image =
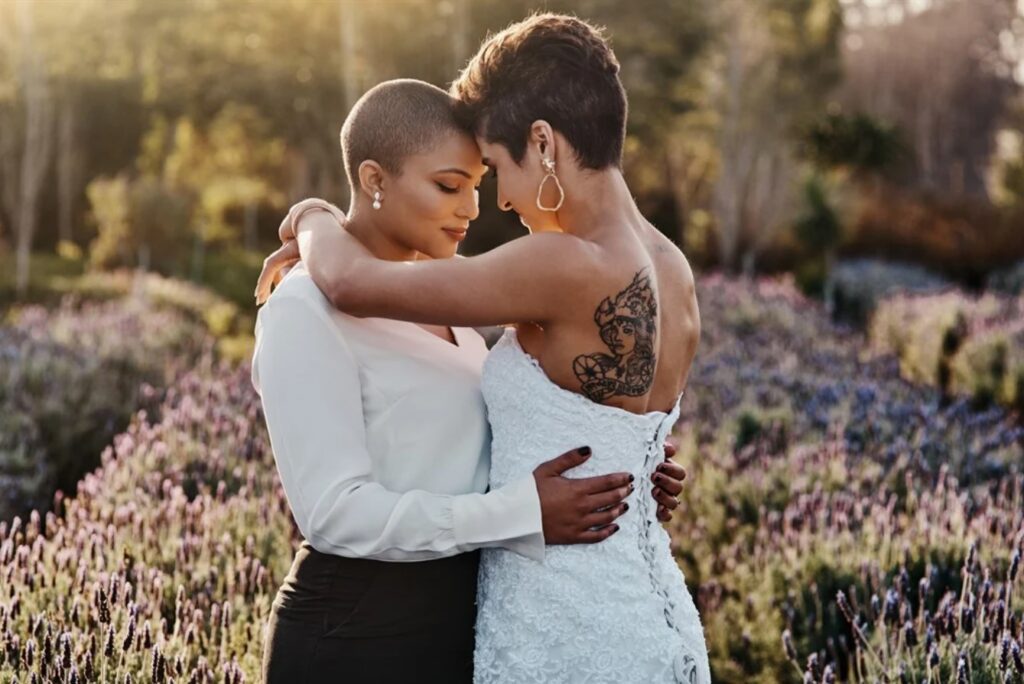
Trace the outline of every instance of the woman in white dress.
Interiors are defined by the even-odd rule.
[[[334,309],[300,266],[291,272],[259,314],[252,378],[261,395],[281,483],[304,540],[273,604],[264,654],[264,682],[470,682],[479,548],[501,548],[539,562],[545,558],[545,543],[595,543],[614,535],[629,489],[627,473],[608,473],[586,480],[562,478],[561,472],[586,460],[576,448],[488,492],[489,434],[480,387],[481,368],[487,349],[473,329],[348,316]],[[441,259],[453,256],[460,238],[457,228],[477,216],[476,183],[484,172],[476,142],[454,119],[451,97],[430,84],[406,80],[382,84],[364,95],[348,116],[342,135],[345,163],[355,192],[348,227],[377,258],[402,261],[417,256]],[[679,491],[679,466],[663,464],[668,492],[658,490],[661,500]],[[383,209],[372,188],[382,178],[388,178],[388,205]],[[324,206],[344,219],[339,209],[320,203],[299,203],[288,220],[315,206]]]
[[[481,325],[512,323],[485,362],[482,384],[493,435],[490,485],[497,488],[523,475],[549,456],[582,441],[593,446],[593,457],[571,473],[584,476],[611,469],[627,470],[640,482],[651,479],[664,441],[678,415],[679,403],[699,340],[699,316],[692,273],[681,251],[640,215],[619,166],[625,134],[626,101],[614,55],[597,29],[573,17],[545,14],[531,17],[488,39],[451,89],[474,129],[485,163],[497,173],[499,207],[517,212],[532,234],[474,258],[400,263],[377,260],[325,212],[311,214],[298,224],[297,248],[315,283],[338,308],[356,316],[377,316],[432,324]],[[648,497],[620,517],[620,531],[602,545],[552,548],[541,563],[501,549],[484,549],[480,571],[474,677],[476,682],[710,682],[710,670],[699,616]],[[296,245],[287,242],[270,263],[296,257]],[[390,190],[384,182],[374,190],[385,204]]]

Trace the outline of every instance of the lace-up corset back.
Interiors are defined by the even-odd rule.
[[[543,564],[499,549],[484,549],[479,583],[475,682],[710,682],[700,619],[670,550],[668,537],[656,518],[656,506],[647,483],[663,456],[664,441],[679,416],[679,400],[671,412],[634,413],[598,403],[554,384],[519,344],[514,330],[509,328],[487,357],[481,382],[492,431],[491,487],[499,487],[531,472],[540,463],[560,453],[588,444],[593,455],[582,465],[566,473],[566,477],[583,477],[621,471],[633,473],[637,486],[628,511],[616,521],[621,529],[603,542],[591,545],[548,546]]]

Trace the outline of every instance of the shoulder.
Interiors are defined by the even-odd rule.
[[[325,311],[331,308],[330,302],[315,284],[308,272],[302,264],[297,264],[280,283],[267,301],[268,305],[275,304],[279,306],[287,300],[298,300],[316,309]]]
[[[651,260],[655,265],[659,274],[659,285],[663,287],[667,286],[677,293],[686,293],[695,291],[695,277],[692,269],[683,251],[665,235],[659,232],[651,226],[651,236],[646,241],[645,247]]]
[[[258,312],[256,327],[257,340],[268,332],[289,329],[289,335],[328,335],[344,344],[350,317],[334,308],[325,295],[321,292],[305,269],[297,265],[282,281]]]
[[[340,329],[345,329],[360,322],[360,319],[338,310],[316,284],[306,268],[300,263],[294,267],[276,288],[262,308],[260,312],[297,308],[309,311],[325,321]]]
[[[566,268],[571,274],[577,267],[581,270],[597,263],[601,256],[601,250],[595,243],[567,233],[543,232],[518,238],[507,243],[501,248],[514,253],[517,257],[533,265],[556,264]]]
[[[595,243],[567,233],[546,232],[529,235],[507,243],[503,248],[508,248],[523,275],[539,285],[554,286],[563,292],[571,292],[588,286],[601,279],[606,272],[603,266],[607,261],[604,250]]]

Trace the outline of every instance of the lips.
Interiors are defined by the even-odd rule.
[[[446,228],[441,229],[447,234],[455,240],[460,242],[465,239],[468,232],[468,228]]]

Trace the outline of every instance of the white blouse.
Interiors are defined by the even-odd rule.
[[[411,323],[380,319],[358,319],[335,310],[300,264],[289,273],[258,314],[252,380],[261,397],[278,472],[298,528],[312,546],[322,553],[390,561],[416,561],[445,557],[483,547],[501,547],[543,561],[544,545],[539,497],[532,474],[488,493],[490,433],[479,385],[486,346],[476,330],[453,327],[457,346]]]

